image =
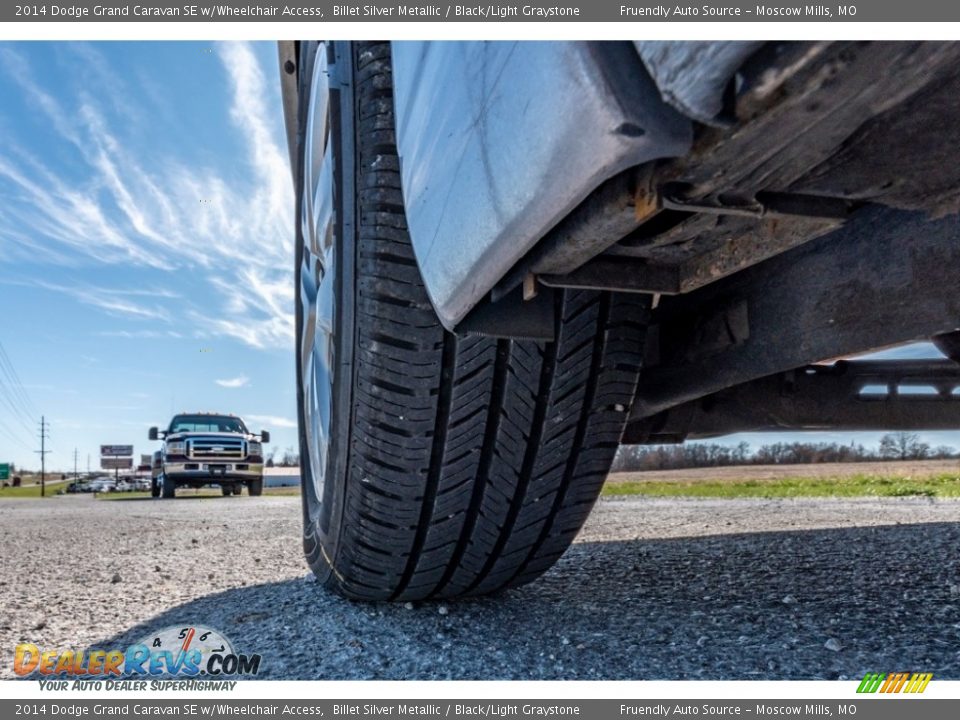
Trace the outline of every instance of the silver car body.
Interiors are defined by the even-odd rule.
[[[413,246],[428,293],[443,325],[452,330],[544,235],[604,181],[632,166],[687,153],[692,141],[692,118],[709,122],[718,112],[726,85],[744,58],[756,49],[754,43],[396,42],[392,49],[398,144],[408,224]]]

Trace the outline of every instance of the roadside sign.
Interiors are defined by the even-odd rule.
[[[0,480],[8,480],[10,476],[10,465],[7,463],[0,463]]]
[[[148,468],[152,466],[152,454],[141,454],[140,465],[143,466],[147,466]]]
[[[132,457],[101,457],[101,469],[129,469],[133,467],[133,461]]]
[[[100,445],[100,455],[106,457],[116,457],[133,456],[133,445]]]

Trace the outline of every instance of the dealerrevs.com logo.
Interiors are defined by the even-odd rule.
[[[260,670],[261,658],[260,654],[245,654],[236,652],[228,639],[221,632],[201,626],[172,626],[146,636],[139,641],[123,649],[93,650],[73,650],[43,649],[32,643],[17,644],[14,656],[14,672],[19,676],[54,677],[68,679],[150,678],[160,677],[215,678],[246,676],[256,676]]]

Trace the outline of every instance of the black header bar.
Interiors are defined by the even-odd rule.
[[[517,3],[400,2],[396,0],[339,1],[323,0],[291,0],[280,2],[260,0],[108,0],[102,3],[91,0],[64,0],[63,2],[3,3],[0,9],[0,22],[443,22],[830,22],[960,22],[960,4],[943,0],[873,0],[850,3],[761,2],[737,0],[714,0],[692,3],[608,0],[586,0],[579,2],[550,2],[539,0]]]

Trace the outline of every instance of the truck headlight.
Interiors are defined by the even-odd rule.
[[[248,444],[248,455],[262,455],[262,444],[257,441],[249,441]]]
[[[175,442],[168,442],[166,445],[165,451],[167,455],[184,455],[186,451],[185,450],[185,441],[177,441]]]

